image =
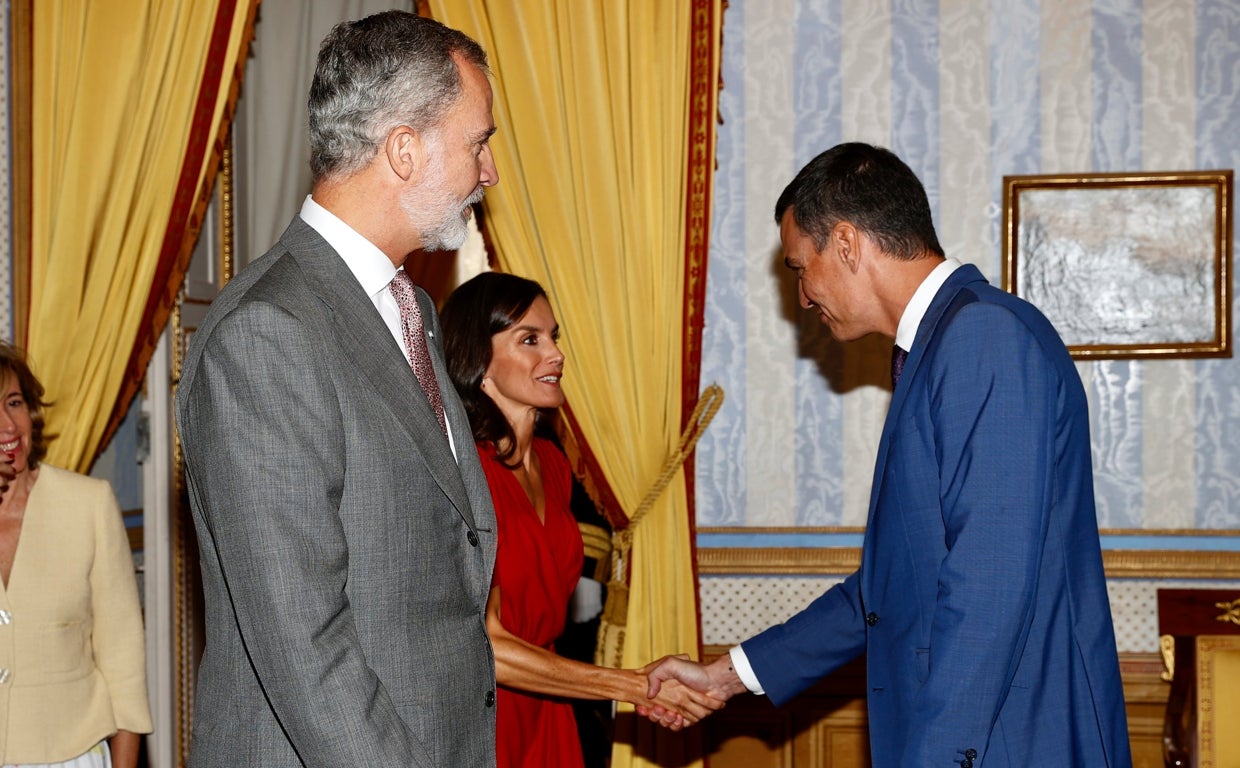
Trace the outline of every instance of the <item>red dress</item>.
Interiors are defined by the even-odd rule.
[[[583,545],[578,525],[570,510],[571,478],[567,459],[552,442],[535,437],[533,447],[539,462],[543,484],[545,521],[541,521],[516,476],[496,459],[490,445],[477,446],[492,496],[498,524],[498,546],[492,584],[500,588],[502,624],[510,633],[532,644],[553,650],[553,644],[564,628],[569,600],[582,571]],[[572,707],[567,701],[517,691],[500,686],[497,692],[497,768],[579,768],[584,764]]]

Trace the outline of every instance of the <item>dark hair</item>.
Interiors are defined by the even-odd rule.
[[[51,436],[44,436],[44,411],[51,403],[42,399],[46,390],[27,364],[25,353],[21,350],[8,342],[0,341],[0,375],[12,374],[16,379],[32,421],[32,432],[28,466],[31,470],[37,468],[47,452],[47,443]]]
[[[821,153],[803,168],[781,194],[775,208],[775,221],[781,224],[785,212],[791,208],[796,226],[812,240],[819,251],[825,247],[835,226],[842,221],[850,222],[875,240],[884,253],[896,259],[914,260],[927,251],[944,256],[936,235],[924,187],[910,168],[889,150],[862,143],[844,143]]]
[[[463,85],[454,55],[488,72],[486,52],[471,38],[434,20],[403,11],[392,10],[336,25],[321,43],[308,102],[312,178],[346,177],[364,167],[374,156],[392,128],[405,124],[420,132],[432,128],[460,96]]]
[[[483,272],[456,288],[445,302],[440,313],[440,323],[449,375],[465,406],[475,441],[492,443],[500,460],[506,466],[516,450],[514,430],[500,409],[481,387],[483,377],[492,359],[492,337],[514,325],[529,309],[538,297],[546,298],[546,293],[539,283],[519,276],[498,272]]]

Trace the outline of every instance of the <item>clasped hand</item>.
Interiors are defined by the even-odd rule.
[[[719,710],[732,696],[747,690],[731,666],[730,658],[726,654],[708,665],[691,661],[687,655],[667,656],[644,667],[641,671],[646,674],[649,684],[647,696],[651,701],[650,705],[638,705],[636,709],[639,715],[645,716],[653,722],[678,730],[686,724],[697,722],[709,711],[693,720],[685,718],[683,722],[677,722],[678,712],[668,708],[664,702],[664,696],[670,690],[688,690],[703,698],[693,698],[711,711]]]
[[[647,676],[648,686],[647,697],[649,703],[635,705],[637,713],[655,723],[676,731],[696,723],[724,706],[729,696],[723,694],[722,689],[713,688],[705,671],[706,667],[690,660],[686,654],[668,656],[653,662],[636,671]]]

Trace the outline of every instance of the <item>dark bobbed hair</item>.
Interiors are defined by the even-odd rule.
[[[843,143],[821,153],[803,168],[781,194],[775,207],[775,220],[778,225],[790,208],[797,228],[810,237],[819,251],[826,247],[832,230],[839,222],[848,221],[875,240],[884,253],[896,259],[913,260],[928,251],[943,257],[944,253],[937,239],[924,187],[910,168],[889,150],[862,143]]]
[[[28,365],[25,353],[9,342],[0,341],[0,381],[12,374],[16,379],[32,421],[32,434],[28,466],[31,470],[37,468],[47,452],[47,443],[52,436],[45,436],[44,429],[45,424],[44,410],[52,404],[43,399],[45,389]]]
[[[539,283],[519,276],[498,272],[484,272],[462,284],[449,295],[440,312],[440,323],[449,375],[465,406],[475,441],[492,443],[500,461],[507,466],[516,450],[514,430],[500,409],[481,387],[483,378],[492,358],[492,337],[514,325],[529,309],[538,297],[547,298],[546,292]]]
[[[462,94],[462,80],[454,55],[488,73],[486,53],[473,39],[432,19],[394,9],[336,25],[321,43],[308,101],[311,170],[314,180],[348,177],[368,164],[393,128],[404,124],[422,133],[433,128]]]

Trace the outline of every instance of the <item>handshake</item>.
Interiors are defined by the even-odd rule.
[[[648,683],[647,702],[636,704],[636,712],[653,722],[675,731],[696,723],[713,712],[721,709],[730,697],[748,690],[733,668],[730,655],[724,654],[708,665],[691,661],[687,655],[672,655],[653,662],[637,671],[646,675]]]

